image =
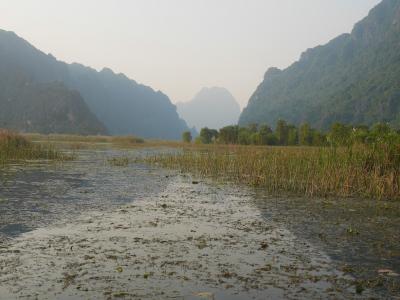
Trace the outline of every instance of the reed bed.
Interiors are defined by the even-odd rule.
[[[400,199],[400,145],[381,145],[374,147],[360,145],[349,148],[307,147],[257,147],[249,146],[211,147],[198,149],[192,148],[186,148],[182,152],[147,157],[145,161],[166,167],[179,169],[184,172],[190,172],[203,176],[255,186],[263,187],[274,193],[292,193],[297,195],[325,197],[333,196],[344,197],[364,197],[380,199]]]
[[[104,143],[127,144],[139,144],[144,143],[144,139],[134,136],[130,135],[124,136],[103,136],[99,135],[87,136],[67,134],[51,134],[47,135],[37,134],[25,134],[25,137],[33,141],[39,141],[60,142],[83,143]]]
[[[0,129],[0,164],[4,165],[6,163],[11,161],[30,160],[54,160],[61,161],[73,159],[73,155],[69,155],[63,154],[58,151],[50,145],[35,144],[30,141],[25,137],[19,134],[9,130],[4,129]]]

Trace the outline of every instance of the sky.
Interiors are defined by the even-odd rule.
[[[44,52],[52,54],[60,60],[68,62],[78,62],[100,70],[104,67],[112,68],[116,73],[123,73],[136,81],[166,93],[174,103],[189,101],[203,87],[221,86],[229,89],[243,108],[263,77],[269,67],[285,68],[297,60],[305,50],[327,42],[341,33],[350,32],[354,24],[365,16],[381,0],[0,0],[0,29],[13,31]]]

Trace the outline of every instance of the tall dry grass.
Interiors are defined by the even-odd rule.
[[[349,148],[284,147],[245,147],[241,146],[221,147],[211,147],[198,149],[186,149],[182,152],[165,155],[157,155],[146,158],[147,162],[158,164],[165,167],[176,168],[186,172],[192,172],[198,175],[236,182],[254,186],[261,186],[272,192],[286,192],[298,195],[313,196],[359,197],[400,199],[400,145],[380,145],[373,147],[363,145]]]
[[[50,160],[65,160],[72,159],[72,156],[63,154],[58,151],[53,147],[49,145],[45,145],[35,144],[30,141],[25,137],[15,132],[5,129],[0,129],[0,164],[6,163],[10,161],[23,160],[47,159]]]

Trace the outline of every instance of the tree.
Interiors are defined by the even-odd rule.
[[[248,126],[248,130],[252,133],[257,133],[258,129],[258,124],[254,123],[253,124],[249,124]]]
[[[251,137],[252,133],[248,128],[242,127],[243,128],[239,128],[238,139],[238,143],[242,145],[247,145],[251,144]]]
[[[213,142],[218,136],[218,131],[214,129],[210,129],[206,127],[201,129],[199,137],[199,141],[204,144],[209,144]]]
[[[271,142],[271,136],[273,135],[273,131],[272,130],[269,126],[264,124],[265,125],[261,125],[259,129],[259,134],[260,144],[263,145],[272,145],[268,142]]]
[[[272,146],[279,145],[279,141],[278,139],[274,133],[271,133],[267,135],[266,140],[266,145],[270,145]]]
[[[183,142],[187,143],[191,143],[192,140],[192,136],[190,131],[185,131],[184,133],[183,131],[182,138]]]
[[[275,133],[278,140],[279,145],[287,145],[288,143],[288,134],[289,132],[287,123],[283,120],[278,120],[276,127]]]
[[[238,126],[228,126],[221,128],[219,132],[218,141],[223,144],[237,144],[238,142]]]
[[[312,145],[312,131],[309,124],[307,123],[305,123],[301,125],[299,131],[299,144],[304,146],[308,146]]]
[[[293,125],[289,125],[288,128],[288,139],[287,144],[292,146],[294,145],[298,145],[299,139],[298,133],[298,129]]]
[[[327,142],[327,140],[326,135],[314,129],[310,131],[312,132],[311,133],[312,139],[311,137],[312,145],[315,146],[326,146]]]
[[[348,146],[352,144],[351,136],[353,128],[351,126],[347,126],[343,124],[339,123],[334,123],[331,128],[331,130],[328,137],[331,144],[335,146]]]

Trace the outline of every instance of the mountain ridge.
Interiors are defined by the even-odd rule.
[[[115,135],[121,135],[132,134],[148,138],[179,139],[182,132],[188,129],[185,121],[179,118],[176,108],[166,95],[147,86],[140,84],[121,73],[117,74],[109,68],[103,68],[101,72],[78,63],[68,64],[58,60],[53,55],[44,53],[13,32],[0,30],[0,67],[15,76],[24,76],[27,81],[34,83],[43,83],[62,82],[68,89],[78,91],[89,108],[106,127],[109,133]]]
[[[400,127],[400,86],[396,80],[400,75],[400,1],[394,0],[384,0],[371,10],[367,17],[355,24],[351,33],[340,35],[324,45],[309,49],[302,53],[300,59],[284,70],[270,68],[266,73],[263,81],[258,87],[250,99],[239,120],[239,124],[262,123],[275,124],[278,119],[284,119],[297,125],[304,122],[309,122],[312,126],[322,129],[327,129],[334,122],[350,123],[371,125],[376,122],[387,122],[396,127]]]

